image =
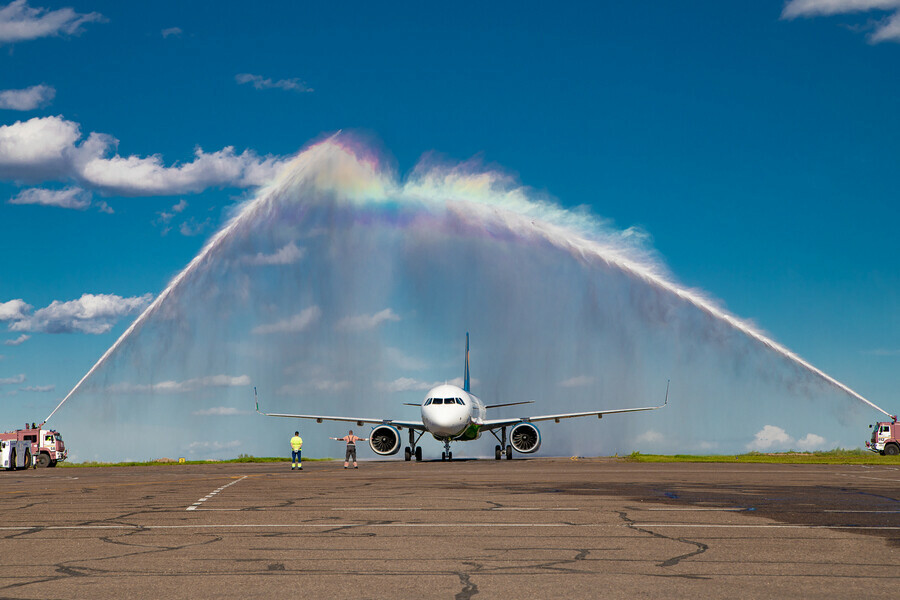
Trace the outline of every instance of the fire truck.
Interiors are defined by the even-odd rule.
[[[873,430],[871,440],[866,442],[866,447],[871,451],[890,456],[900,455],[900,424],[897,423],[897,416],[892,416],[892,422],[878,422],[870,426]]]
[[[32,460],[31,458],[30,443],[26,441],[14,440],[0,440],[0,467],[10,470],[22,469],[26,469],[31,466]]]
[[[62,437],[57,431],[43,428],[43,425],[27,424],[25,428],[0,434],[0,441],[6,441],[13,440],[31,442],[30,454],[38,467],[55,467],[58,462],[66,459],[67,453]]]

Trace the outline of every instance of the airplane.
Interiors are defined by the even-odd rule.
[[[504,453],[507,459],[512,459],[514,450],[520,453],[529,454],[536,452],[541,444],[541,434],[533,422],[554,420],[557,424],[562,419],[623,413],[656,410],[667,405],[669,387],[667,383],[664,405],[646,407],[602,410],[499,419],[486,419],[486,409],[533,403],[528,401],[486,405],[470,391],[469,360],[469,333],[466,337],[465,369],[463,387],[447,384],[439,385],[429,390],[421,404],[403,403],[410,406],[419,406],[421,410],[421,421],[296,414],[264,413],[259,410],[258,397],[255,386],[256,412],[264,416],[309,419],[321,423],[325,421],[355,422],[360,428],[365,424],[375,424],[369,436],[370,447],[377,455],[386,456],[397,454],[401,446],[401,431],[407,428],[409,442],[404,451],[404,459],[422,461],[421,437],[428,433],[445,444],[440,460],[452,460],[451,441],[469,441],[477,439],[486,431],[493,435],[499,443],[495,447],[495,459],[500,461]]]

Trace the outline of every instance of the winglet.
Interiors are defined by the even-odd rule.
[[[463,391],[468,392],[470,391],[469,359],[469,332],[467,332],[466,336],[465,367]]]
[[[664,405],[662,406],[666,406],[667,404],[668,395],[670,380],[667,380],[667,386],[666,391]]]
[[[256,403],[256,412],[262,414],[259,410],[258,399],[257,389],[255,385],[254,388],[254,395]]]

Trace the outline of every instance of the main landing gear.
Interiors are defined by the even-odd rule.
[[[491,430],[492,435],[501,443],[495,446],[495,460],[501,460],[504,452],[508,460],[512,460],[512,445],[507,444],[506,435],[506,427],[501,427],[501,435],[499,438],[493,430]]]
[[[404,451],[404,455],[405,461],[410,461],[414,455],[416,461],[422,461],[422,451],[421,447],[417,445],[418,440],[424,435],[424,431],[420,433],[417,438],[415,435],[415,430],[409,428],[409,440],[410,446],[407,446]]]

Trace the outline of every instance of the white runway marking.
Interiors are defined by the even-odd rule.
[[[825,510],[822,512],[829,513],[851,513],[874,514],[900,514],[900,510],[841,510],[835,509],[833,510]]]
[[[740,512],[747,511],[747,508],[637,508],[633,510],[650,511],[680,511],[684,512],[695,511],[713,511],[736,512]]]
[[[192,505],[186,508],[187,511],[197,510],[197,507],[201,506],[203,502],[208,500],[226,488],[239,482],[248,477],[244,476],[240,478],[222,486],[218,488],[206,496],[200,499]]]
[[[857,526],[849,525],[845,526],[835,525],[791,525],[757,524],[700,524],[678,523],[632,523],[632,527],[655,528],[665,527],[676,528],[733,528],[756,529],[814,529],[837,530],[900,530],[900,526]]]
[[[402,508],[380,507],[334,507],[330,510],[341,511],[414,511],[418,512],[427,511],[438,511],[442,512],[453,511],[472,511],[473,509],[469,507],[456,509],[452,508],[440,508],[432,509],[412,508],[406,507]],[[510,507],[506,508],[486,508],[478,510],[497,511],[578,511],[581,509],[575,508],[519,508]]]

